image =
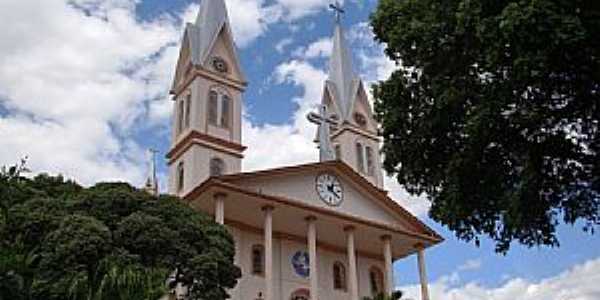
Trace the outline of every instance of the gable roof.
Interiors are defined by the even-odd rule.
[[[182,41],[187,38],[189,42],[187,44],[191,54],[191,63],[195,66],[206,67],[209,60],[209,56],[213,48],[215,43],[222,31],[225,31],[226,42],[230,45],[229,49],[232,53],[232,59],[237,69],[240,73],[241,81],[245,82],[246,80],[239,61],[226,7],[224,0],[203,0],[195,23],[187,23],[185,29]],[[183,42],[181,46],[185,47],[187,43]],[[173,85],[175,88],[176,81]]]
[[[222,182],[231,183],[245,179],[254,179],[263,177],[283,175],[307,171],[311,171],[325,169],[334,169],[347,176],[349,180],[361,187],[378,202],[388,208],[394,213],[396,217],[406,221],[413,226],[419,232],[431,236],[436,239],[443,240],[442,237],[401,206],[395,201],[389,197],[388,192],[377,187],[370,182],[345,163],[341,161],[328,161],[326,162],[312,163],[300,165],[270,169],[251,172],[245,172],[215,177],[215,179]]]
[[[352,57],[347,46],[342,28],[340,24],[336,23],[334,31],[333,42],[333,49],[329,64],[329,75],[326,83],[326,87],[340,111],[342,120],[346,120],[350,117],[351,111],[361,80],[354,70],[352,62]]]

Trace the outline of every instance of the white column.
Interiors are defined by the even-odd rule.
[[[264,224],[264,236],[265,258],[265,281],[266,285],[265,290],[265,300],[274,300],[273,265],[273,254],[272,223],[272,216],[273,206],[264,206],[263,209],[265,215]]]
[[[215,207],[215,222],[222,225],[224,224],[224,218],[225,212],[224,205],[225,207],[224,201],[227,195],[220,193],[214,195]]]
[[[385,291],[387,295],[391,295],[394,289],[394,279],[393,270],[392,253],[391,240],[391,236],[386,235],[382,237],[383,245],[383,249],[385,268]]]
[[[358,281],[357,270],[355,249],[354,232],[355,228],[351,226],[347,226],[344,230],[346,231],[347,239],[347,251],[349,271],[349,284],[350,300],[359,300],[358,287]]]
[[[318,281],[317,242],[316,217],[312,216],[306,218],[308,225],[308,235],[307,233],[309,255],[310,273],[310,296],[311,300],[318,300]]]
[[[422,300],[428,300],[430,299],[428,289],[427,274],[426,276],[425,261],[424,250],[422,247],[418,247],[418,264],[419,272],[421,287]]]

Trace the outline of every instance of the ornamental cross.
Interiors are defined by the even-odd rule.
[[[338,121],[333,118],[328,116],[327,109],[326,105],[321,105],[319,109],[319,114],[312,112],[307,115],[308,120],[312,123],[319,125],[318,134],[318,144],[320,161],[322,162],[334,160],[336,159],[335,155],[330,138],[330,126],[334,126],[334,127],[338,125]]]
[[[345,12],[345,11],[339,3],[340,2],[336,0],[335,4],[330,4],[329,7],[334,11],[336,19],[336,22],[340,22],[342,14],[346,13]]]

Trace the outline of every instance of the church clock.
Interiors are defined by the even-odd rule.
[[[215,70],[221,73],[227,73],[228,71],[228,66],[224,59],[220,57],[216,56],[217,57],[213,57],[212,61],[212,65]]]
[[[318,175],[316,179],[316,190],[318,194],[322,201],[331,206],[336,206],[340,205],[343,200],[343,189],[341,184],[338,178],[334,175],[327,173],[323,173]]]

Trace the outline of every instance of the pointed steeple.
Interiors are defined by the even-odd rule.
[[[332,55],[330,59],[329,72],[329,76],[327,81],[327,85],[331,93],[336,104],[342,115],[342,119],[347,119],[352,108],[358,86],[360,82],[360,78],[355,74],[352,62],[352,57],[347,46],[342,27],[339,21],[336,21],[333,39],[333,46]]]
[[[220,37],[230,53],[231,62],[237,75],[235,79],[246,84],[246,78],[243,73],[237,52],[229,19],[225,0],[202,0],[200,4],[200,10],[194,23],[187,23],[182,42],[182,50],[180,53],[180,62],[185,63],[188,61],[182,60],[184,53],[189,53],[189,60],[194,66],[208,69],[210,68],[211,54]],[[176,74],[172,86],[172,90],[176,89],[178,83],[178,79],[183,74]],[[186,73],[185,66],[178,66],[177,68],[180,73]]]
[[[201,7],[195,23],[195,26],[198,31],[198,56],[200,62],[204,62],[212,47],[218,35],[226,24],[229,28],[229,19],[226,6],[224,0],[203,0],[201,3]]]
[[[158,181],[156,173],[156,153],[158,153],[158,151],[153,149],[149,149],[148,151],[151,155],[149,165],[149,171],[147,179],[144,188],[144,190],[154,196],[159,196]]]

